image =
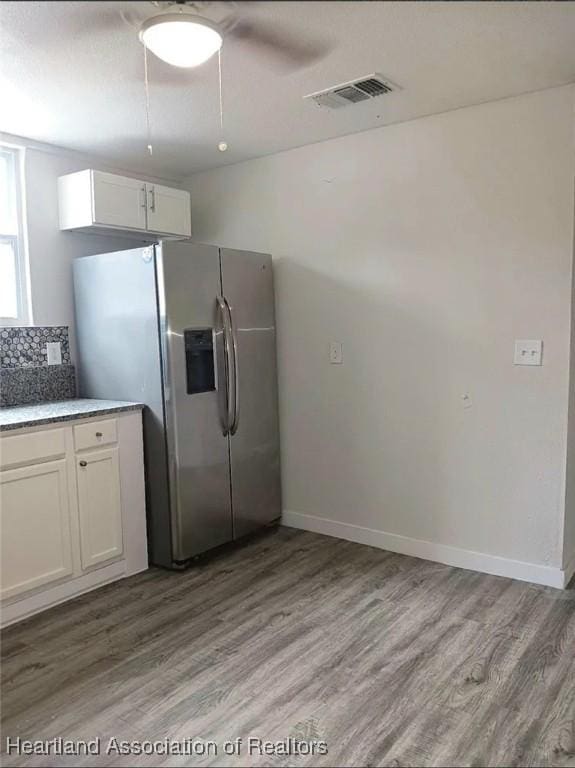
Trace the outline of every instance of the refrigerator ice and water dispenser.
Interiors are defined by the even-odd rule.
[[[184,337],[186,361],[186,388],[188,394],[194,394],[216,390],[215,381],[213,338],[212,328],[202,328],[200,329],[184,329]]]

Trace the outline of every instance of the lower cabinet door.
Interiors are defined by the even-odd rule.
[[[86,569],[122,555],[123,548],[118,447],[112,448],[84,452],[76,456],[82,568]]]
[[[71,575],[73,571],[73,566],[67,469],[66,461],[61,459],[0,472],[1,598],[6,599]]]

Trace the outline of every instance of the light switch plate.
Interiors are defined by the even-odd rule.
[[[46,344],[47,364],[50,365],[59,365],[62,363],[61,344],[60,342],[50,342]]]
[[[343,364],[343,359],[342,342],[330,342],[330,364]]]
[[[543,344],[542,340],[515,340],[514,365],[523,365],[538,366],[542,365],[542,348]]]

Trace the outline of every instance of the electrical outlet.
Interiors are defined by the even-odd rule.
[[[342,342],[330,342],[330,364],[343,364],[343,359]]]
[[[46,344],[47,365],[59,365],[62,363],[61,346],[61,342],[50,342]]]
[[[542,348],[543,342],[540,340],[515,340],[514,360],[514,364],[517,365],[542,366]]]

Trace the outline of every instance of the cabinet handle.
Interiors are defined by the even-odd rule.
[[[103,433],[98,431],[95,434],[97,438],[99,438],[103,437]]]
[[[87,465],[87,461],[83,460],[82,459],[79,463],[80,467],[86,467]]]
[[[141,206],[142,208],[146,209],[147,205],[146,194],[146,187],[142,186],[141,190],[142,194],[142,199]]]
[[[155,212],[156,208],[155,193],[155,189],[156,188],[152,187],[148,190],[148,193],[150,197],[150,210],[151,212]]]

